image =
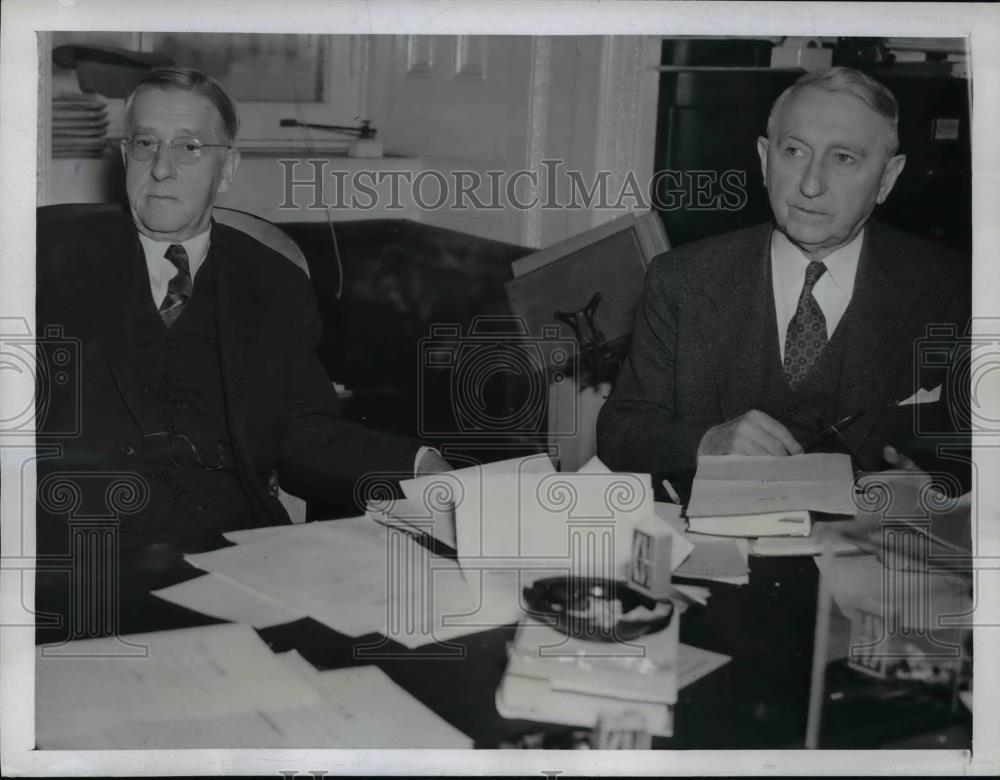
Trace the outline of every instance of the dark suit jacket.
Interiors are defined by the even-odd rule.
[[[252,505],[257,526],[287,522],[287,514],[265,488],[275,469],[284,490],[308,499],[327,498],[333,480],[351,481],[371,471],[412,474],[419,442],[377,433],[339,419],[339,401],[314,352],[322,331],[309,279],[289,261],[242,232],[213,223],[210,251],[216,276],[219,343],[228,426],[236,456],[240,482]],[[39,462],[40,475],[56,471],[108,474],[137,472],[142,436],[135,414],[141,392],[135,371],[126,316],[136,273],[147,276],[136,229],[127,215],[111,213],[39,223],[37,250],[37,327],[40,334],[55,325],[54,338],[69,339],[74,362],[70,373],[79,379],[78,390],[39,407],[40,453],[49,442],[60,446],[60,453]]]
[[[599,455],[610,468],[657,473],[684,472],[695,468],[697,445],[707,429],[759,406],[762,389],[765,324],[775,314],[770,293],[770,223],[689,244],[654,259],[648,271],[644,293],[636,313],[631,350],[598,420]],[[970,316],[971,285],[968,260],[941,247],[872,221],[866,227],[850,309],[854,324],[847,332],[839,387],[837,420],[863,409],[873,408],[845,431],[847,439],[870,459],[913,421],[912,407],[886,408],[912,396],[922,386],[929,390],[943,383],[947,394],[948,378],[940,366],[924,366],[918,353],[928,325],[939,322],[963,335]]]

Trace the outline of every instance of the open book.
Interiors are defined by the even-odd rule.
[[[687,512],[690,530],[699,533],[753,537],[768,536],[809,536],[811,532],[810,511],[849,515],[854,513],[853,474],[849,456],[837,453],[818,453],[783,457],[763,456],[700,456]]]

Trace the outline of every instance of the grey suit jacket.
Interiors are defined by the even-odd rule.
[[[767,223],[687,245],[655,258],[648,271],[643,295],[636,312],[631,349],[598,422],[599,457],[613,469],[660,473],[689,471],[695,467],[697,446],[707,429],[758,407],[763,389],[765,318],[775,318],[769,287],[771,223]],[[905,419],[892,406],[914,394],[921,386],[930,389],[948,381],[945,368],[921,364],[920,350],[932,323],[963,334],[971,313],[971,284],[968,260],[951,251],[873,221],[867,224],[850,309],[853,325],[847,333],[839,387],[837,419],[864,409],[871,409],[848,429],[847,438],[868,463],[875,464],[882,447],[913,423],[912,410],[901,406],[910,417]]]

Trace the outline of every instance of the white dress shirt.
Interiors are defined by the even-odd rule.
[[[139,238],[144,253],[154,305],[158,310],[167,294],[169,283],[179,272],[175,265],[165,257],[166,249],[178,242],[158,241],[139,233]],[[207,257],[210,245],[210,229],[181,243],[188,255],[190,275],[193,283],[197,273]],[[416,474],[420,463],[425,453],[431,451],[440,454],[437,450],[423,445],[418,449],[414,463],[414,474]]]
[[[178,242],[158,241],[139,233],[139,239],[144,252],[154,304],[157,309],[161,306],[167,294],[169,283],[179,272],[175,265],[165,257],[167,249]],[[192,285],[198,271],[206,259],[210,244],[210,229],[181,243],[187,254]]]
[[[780,355],[783,364],[787,329],[795,313],[805,280],[805,273],[811,259],[799,249],[779,230],[773,230],[771,245],[771,270]],[[840,248],[822,260],[827,270],[813,287],[813,295],[823,314],[826,321],[828,339],[832,338],[835,330],[851,301],[864,233],[863,229],[850,243]]]

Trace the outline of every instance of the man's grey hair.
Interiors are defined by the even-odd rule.
[[[774,139],[777,119],[784,104],[792,96],[805,87],[812,87],[829,91],[849,94],[861,100],[870,108],[886,120],[889,132],[886,141],[887,157],[894,155],[898,149],[898,103],[892,92],[882,84],[861,71],[846,67],[839,66],[806,73],[780,95],[773,105],[767,123],[767,134],[769,139]]]
[[[132,108],[136,96],[144,90],[153,88],[163,90],[176,89],[200,95],[208,99],[217,110],[222,120],[222,128],[228,143],[234,143],[239,127],[239,117],[237,105],[222,85],[214,78],[196,69],[176,67],[153,69],[136,83],[126,98],[125,105],[126,127],[132,127]]]

